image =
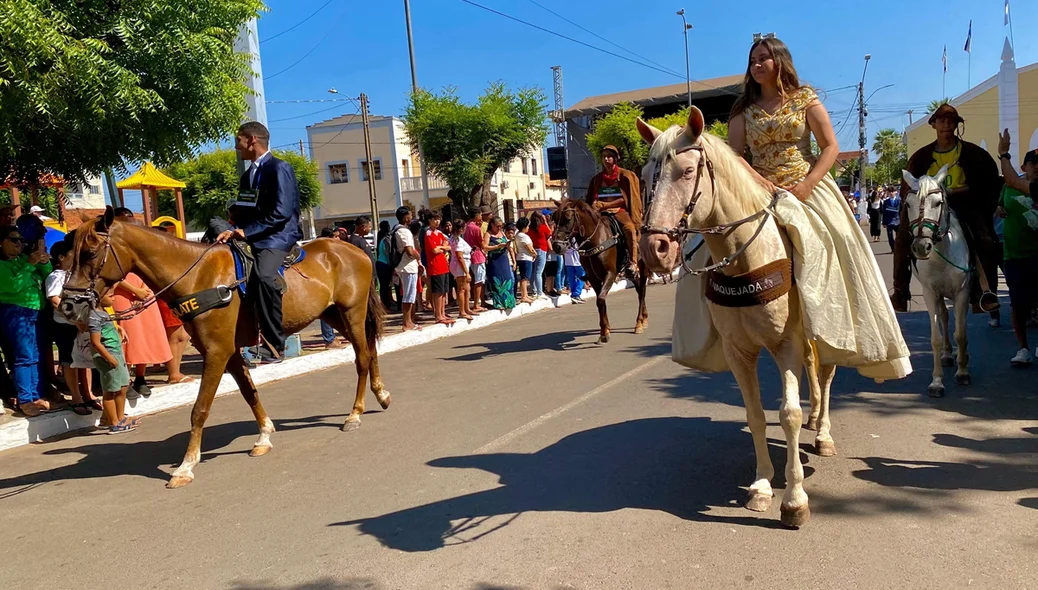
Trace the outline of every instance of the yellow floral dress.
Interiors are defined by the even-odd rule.
[[[832,176],[827,173],[802,204],[788,194],[776,207],[776,218],[796,244],[795,268],[807,332],[818,344],[823,362],[856,367],[863,375],[880,380],[902,378],[911,372],[909,353],[888,296],[880,270],[865,234],[855,220]],[[811,132],[806,117],[808,109],[817,99],[815,92],[806,86],[793,93],[772,115],[754,104],[744,111],[746,141],[755,170],[778,187],[791,187],[803,181],[817,160],[811,152]]]

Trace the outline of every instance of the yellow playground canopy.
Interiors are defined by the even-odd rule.
[[[158,190],[173,190],[175,195],[177,215],[182,227],[186,224],[183,206],[182,189],[186,187],[185,183],[169,177],[160,171],[151,162],[144,162],[140,169],[132,175],[116,184],[120,206],[125,206],[123,190],[141,190],[145,221],[149,227],[158,216]]]

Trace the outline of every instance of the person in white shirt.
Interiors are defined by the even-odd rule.
[[[519,218],[516,223],[517,234],[515,243],[517,264],[519,271],[519,287],[520,303],[530,303],[534,301],[528,294],[528,289],[532,276],[535,261],[537,256],[537,252],[529,235],[530,220],[526,218]]]
[[[415,312],[414,308],[416,299],[419,268],[419,256],[415,246],[414,237],[408,227],[412,219],[412,211],[406,207],[400,207],[396,212],[396,216],[399,223],[392,231],[394,251],[399,253],[399,261],[394,269],[400,279],[402,295],[403,331],[418,329],[415,319]]]
[[[458,317],[472,321],[475,312],[471,309],[469,299],[469,277],[472,248],[464,238],[466,223],[461,219],[457,219],[453,222],[450,241],[451,253],[449,265],[451,273],[455,280],[457,287],[457,299],[459,310]]]
[[[570,291],[570,295],[572,302],[578,304],[583,303],[582,294],[584,287],[583,277],[584,273],[580,261],[579,253],[577,249],[575,240],[571,240],[570,246],[564,254],[563,259],[567,281],[567,285]]]

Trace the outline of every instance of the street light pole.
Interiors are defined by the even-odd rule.
[[[861,81],[858,86],[859,118],[859,178],[858,187],[860,198],[862,199],[866,198],[866,187],[865,172],[867,164],[866,149],[866,124],[865,122],[867,114],[865,105],[864,88],[864,83],[868,65],[871,58],[871,54],[865,54],[865,64]]]
[[[687,23],[685,16],[685,11],[683,8],[676,12],[682,18],[685,49],[687,98],[688,106],[692,106],[691,86],[690,77],[690,67],[688,43],[688,30],[693,29],[692,25]]]
[[[404,7],[408,42],[413,93],[417,93],[419,89],[417,82],[413,40],[410,11],[410,5],[409,0],[404,0]],[[424,205],[429,206],[430,204],[428,174],[426,162],[420,142],[416,141],[419,155],[422,182]],[[378,219],[372,221],[377,225]]]

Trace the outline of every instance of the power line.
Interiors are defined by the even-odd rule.
[[[277,119],[269,120],[270,123],[286,121],[303,118],[309,117],[318,114],[332,110],[340,108],[337,104],[330,107],[309,113],[302,115]]]
[[[608,43],[642,60],[665,69],[674,76],[681,77],[681,74],[674,71],[661,64],[621,46],[614,41],[604,37],[592,30],[588,29],[581,25],[556,12],[534,0],[526,0],[562,20],[599,39]]]
[[[282,100],[267,100],[265,104],[288,104],[311,103],[345,102],[351,100],[347,98],[336,98],[332,99],[304,99]]]
[[[291,31],[300,26],[315,16],[331,3],[334,0],[329,0],[308,16],[291,27],[270,37],[260,40],[260,44],[265,43],[283,35]]]
[[[305,54],[295,62],[289,66],[269,76],[264,76],[264,80],[270,80],[292,69],[308,57],[319,48],[322,43],[329,37],[331,33],[337,30],[336,28],[338,23],[346,13],[345,9],[334,22],[326,34]]]
[[[488,7],[477,3],[471,0],[459,0],[470,5],[492,13],[512,21],[528,26],[546,33],[617,58],[669,75],[685,79],[681,76],[671,71],[642,62],[625,56],[590,44],[565,35],[540,26],[517,18]]]

